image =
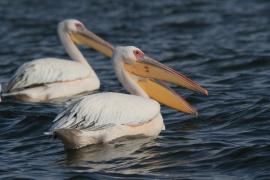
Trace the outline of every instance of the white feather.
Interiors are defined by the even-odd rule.
[[[57,116],[51,129],[53,131],[57,129],[80,129],[96,130],[117,125],[129,125],[134,126],[146,123],[156,116],[160,111],[160,105],[156,101],[149,99],[133,95],[124,94],[116,93],[108,92],[110,93],[100,93],[84,97],[82,100],[69,107],[62,113]]]
[[[18,69],[13,77],[9,81],[7,87],[6,92],[10,92],[26,88],[31,86],[40,85],[48,83],[77,80],[89,77],[90,72],[88,67],[78,62],[66,60],[62,60],[55,58],[44,58],[29,62],[24,64]]]

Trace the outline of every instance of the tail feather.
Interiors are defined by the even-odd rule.
[[[0,83],[0,102],[1,102],[3,97],[14,96],[12,95],[16,94],[16,92],[14,93],[7,93],[6,90],[7,84],[5,83]]]
[[[2,91],[2,93],[0,93],[0,96],[3,97],[8,97],[17,96],[21,96],[22,97],[26,95],[20,91],[13,92],[9,92],[7,93]]]

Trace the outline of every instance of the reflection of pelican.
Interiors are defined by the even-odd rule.
[[[134,139],[126,138],[122,138],[112,142],[106,144],[102,144],[98,145],[85,147],[75,151],[73,150],[67,150],[67,158],[64,162],[71,165],[81,165],[79,164],[85,165],[85,161],[90,161],[91,165],[91,167],[95,170],[103,170],[112,166],[115,166],[115,164],[111,164],[111,166],[108,164],[106,162],[120,158],[129,158],[133,157],[137,159],[144,155],[140,153],[133,154],[135,152],[143,147],[148,147],[146,146],[152,145],[151,140],[151,138],[138,138]],[[97,163],[94,166],[93,163]],[[102,163],[100,165],[100,162],[104,162]]]
[[[197,115],[197,111],[182,98],[172,90],[153,79],[161,80],[176,84],[202,93],[207,95],[207,90],[178,72],[148,57],[138,48],[129,46],[127,47],[115,47],[113,55],[113,61],[116,74],[119,80],[122,84],[129,92],[138,96],[116,93],[101,93],[87,96],[77,103],[69,107],[54,120],[55,124],[52,126],[52,130],[55,135],[62,140],[66,148],[79,148],[91,144],[110,141],[120,137],[137,135],[141,134],[145,136],[157,136],[161,130],[165,129],[158,101],[168,106],[183,112]],[[149,99],[148,96],[156,100]]]
[[[18,69],[13,77],[9,81],[4,91],[3,96],[11,96],[25,101],[40,102],[62,97],[70,97],[77,94],[88,91],[92,91],[98,89],[100,85],[100,81],[94,71],[88,63],[75,44],[83,44],[94,48],[107,56],[111,56],[111,50],[109,51],[102,48],[97,42],[101,43],[104,46],[111,46],[94,34],[86,29],[82,23],[76,20],[66,20],[58,24],[58,33],[61,41],[65,49],[73,61],[65,60],[54,58],[48,58],[38,59],[24,64]],[[106,47],[109,49],[112,47]]]

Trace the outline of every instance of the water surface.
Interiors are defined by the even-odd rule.
[[[108,179],[255,179],[268,179],[270,174],[270,124],[269,120],[270,92],[270,2],[266,0],[233,0],[221,1],[199,0],[159,0],[147,1],[143,0],[131,1],[120,0],[116,1],[102,0],[98,1],[80,0],[76,1],[30,0],[11,1],[1,0],[0,5],[0,81],[5,82],[21,64],[36,58],[47,57],[69,58],[60,43],[56,31],[58,22],[68,18],[80,19],[87,27],[113,44],[137,46],[151,56],[187,75],[201,84],[209,90],[209,96],[205,97],[180,88],[173,88],[199,109],[199,117],[194,117],[183,114],[162,106],[162,112],[167,129],[156,139],[134,139],[128,141],[124,139],[105,145],[90,146],[76,151],[65,151],[60,141],[54,140],[43,134],[51,125],[52,120],[63,107],[63,104],[38,104],[7,100],[0,104],[0,178],[53,179],[79,178]],[[115,78],[110,60],[95,52],[86,48],[81,49],[101,79],[102,85],[101,91],[125,92]]]

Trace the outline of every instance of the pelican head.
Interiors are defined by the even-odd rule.
[[[161,103],[177,110],[190,114],[197,115],[197,110],[193,107],[187,102],[178,94],[168,87],[163,84],[162,81],[180,86],[203,94],[208,96],[208,91],[202,87],[197,83],[188,78],[179,72],[172,69],[145,55],[143,51],[136,47],[132,46],[119,46],[114,49],[113,59],[116,72],[118,78],[125,88],[131,93],[139,95],[151,97]]]
[[[82,22],[79,21],[74,19],[69,19],[63,21],[59,23],[58,28],[58,32],[60,37],[65,36],[69,36],[69,40],[70,38],[75,44],[80,45],[85,45],[98,51],[108,57],[112,57],[113,48],[111,44],[105,41],[87,29]],[[61,38],[62,40],[68,38]]]

